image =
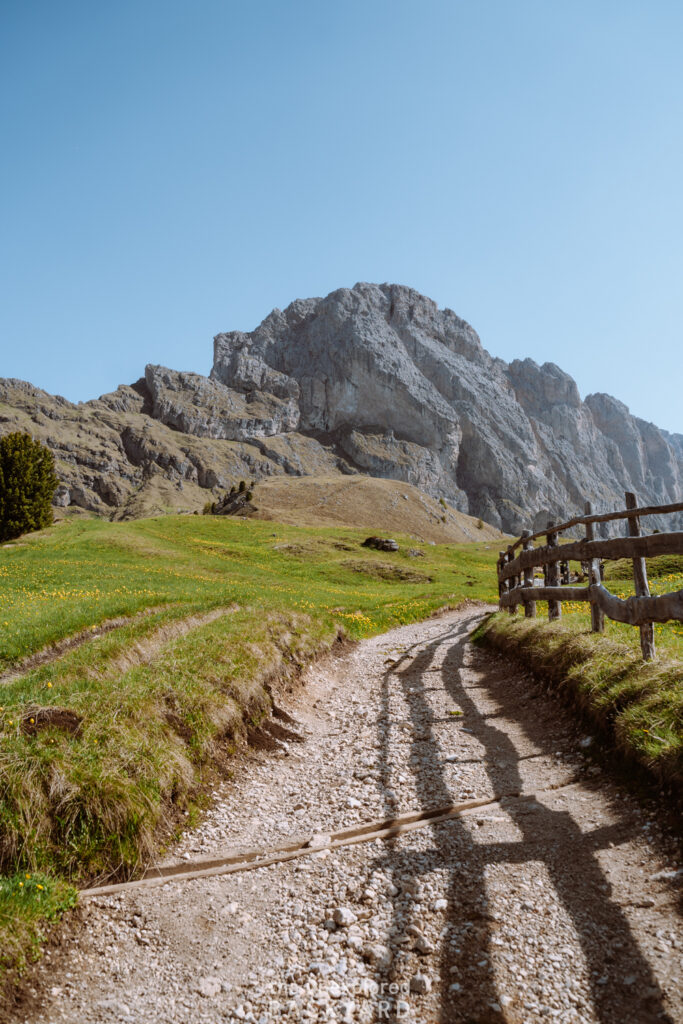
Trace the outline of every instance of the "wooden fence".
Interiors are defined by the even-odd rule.
[[[653,623],[674,620],[683,621],[683,589],[655,597],[650,595],[645,559],[656,555],[683,554],[683,532],[642,534],[640,521],[643,516],[683,511],[683,502],[659,506],[637,507],[634,493],[625,492],[625,510],[594,516],[590,502],[585,503],[585,514],[558,525],[549,520],[545,530],[534,533],[526,531],[500,555],[497,565],[500,609],[507,608],[514,616],[518,604],[523,604],[526,617],[536,617],[536,601],[548,601],[548,619],[555,620],[561,617],[562,601],[590,602],[592,631],[603,632],[605,617],[639,627],[643,658],[650,661],[655,655]],[[632,559],[635,596],[623,600],[610,593],[603,584],[602,559]],[[594,523],[627,519],[628,536],[603,540],[594,539]],[[585,526],[585,539],[560,545],[557,535],[575,526]],[[571,586],[570,560],[582,562],[587,586]],[[535,585],[535,567],[544,567],[543,586]],[[534,548],[533,541],[545,536],[545,545]]]

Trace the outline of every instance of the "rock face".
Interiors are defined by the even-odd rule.
[[[145,378],[92,402],[73,404],[48,394],[23,381],[0,378],[0,433],[25,430],[51,448],[61,483],[52,502],[59,508],[74,506],[112,518],[128,518],[178,509],[197,510],[239,481],[257,479],[276,474],[318,475],[352,471],[339,455],[313,438],[293,432],[266,436],[285,403],[258,395],[252,402],[205,377],[148,367]],[[195,404],[205,394],[206,405]],[[247,436],[249,441],[231,440]]]
[[[233,332],[216,335],[211,378],[148,365],[143,379],[92,402],[73,405],[16,380],[0,380],[0,432],[24,428],[53,447],[62,484],[54,500],[117,516],[134,515],[151,510],[204,504],[207,489],[217,492],[239,479],[275,474],[362,473],[401,480],[509,532],[544,524],[549,514],[559,519],[582,508],[588,498],[598,510],[623,506],[624,490],[634,490],[642,503],[672,502],[683,498],[683,439],[632,416],[622,402],[600,393],[581,401],[575,382],[552,362],[540,366],[528,359],[507,364],[485,352],[475,331],[454,313],[407,287],[361,283],[316,299],[296,300],[285,311],[275,310],[251,333]],[[669,528],[683,524],[680,515],[660,524]]]
[[[540,367],[530,359],[506,364],[485,352],[475,331],[455,314],[405,286],[359,284],[322,298],[294,302],[283,312],[274,310],[253,333],[221,333],[215,338],[212,377],[230,387],[255,388],[274,378],[278,391],[299,402],[300,430],[331,439],[361,471],[408,481],[503,529],[516,532],[550,513],[558,518],[582,508],[588,498],[599,509],[623,506],[624,490],[634,490],[644,503],[680,501],[683,491],[682,440],[630,415],[625,405],[605,395],[591,395],[582,403],[574,380],[551,362]]]
[[[243,393],[216,381],[194,373],[183,373],[148,364],[145,371],[145,379],[151,398],[151,415],[166,425],[184,433],[217,439],[238,440],[276,435],[296,430],[299,422],[299,410],[295,398],[282,398],[268,392],[253,390]]]

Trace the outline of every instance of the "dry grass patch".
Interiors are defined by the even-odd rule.
[[[336,475],[293,477],[283,476],[273,477],[258,483],[254,495],[258,518],[301,526],[330,526],[335,524],[375,531],[379,530],[410,535],[420,540],[441,543],[496,541],[504,535],[494,527],[440,502],[407,483],[358,474],[351,476]]]
[[[401,565],[379,560],[347,560],[342,563],[344,567],[355,573],[360,573],[372,578],[400,582],[420,584],[432,583],[432,577],[426,574]]]

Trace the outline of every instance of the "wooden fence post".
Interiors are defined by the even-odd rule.
[[[636,596],[650,596],[645,558],[636,556],[633,560],[633,571]],[[651,622],[639,627],[642,653],[644,660],[652,660],[655,656],[654,626]],[[629,536],[636,537],[641,535],[639,516],[629,516],[628,521]],[[636,495],[631,492],[625,492],[626,509],[632,509],[637,507]]]
[[[593,632],[604,632],[605,624],[605,618],[604,613],[596,602],[591,601],[591,628]],[[599,559],[592,559],[589,563],[589,585],[599,585],[602,579],[601,572],[601,564]],[[594,523],[586,523],[586,540],[591,542],[594,538]],[[584,511],[586,516],[592,515],[592,506],[591,502],[587,501],[584,506]]]
[[[547,569],[547,576],[548,586],[553,587],[558,586],[559,580],[559,571],[558,562],[553,562],[548,564]],[[554,600],[548,600],[548,616],[550,621],[561,618],[561,602]],[[546,536],[548,547],[558,547],[557,534],[551,529],[556,524],[551,520],[547,522],[547,532]]]
[[[534,566],[524,569],[524,574],[523,579],[525,587],[533,587],[534,583]],[[536,617],[536,602],[532,600],[524,600],[524,607],[525,617]],[[532,542],[528,539],[531,535],[531,530],[526,530],[522,533],[523,543],[523,550],[527,551],[533,548]]]
[[[499,588],[499,610],[503,611],[502,598],[507,588],[507,581],[501,580],[499,575],[498,590]],[[505,563],[505,551],[499,551],[499,557],[497,566],[499,574]]]
[[[517,577],[509,577],[507,582],[508,584],[508,589],[511,590],[517,585]],[[516,614],[517,608],[515,604],[510,604],[508,607],[508,611],[511,616],[515,616]],[[514,554],[508,550],[505,556],[505,562],[508,563],[514,559]]]

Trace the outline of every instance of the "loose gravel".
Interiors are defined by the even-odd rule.
[[[93,899],[83,905],[83,919],[39,964],[10,1020],[36,1024],[131,1021],[155,1024],[306,1021],[507,1024],[639,1024],[683,1021],[679,972],[683,933],[676,911],[675,885],[681,874],[669,839],[646,811],[590,761],[591,739],[576,730],[573,719],[529,677],[499,657],[472,647],[467,638],[483,611],[469,608],[363,642],[350,653],[310,668],[305,685],[286,705],[304,742],[283,742],[277,751],[252,753],[235,780],[216,789],[212,808],[172,853],[178,863],[240,847],[269,847],[295,835],[323,837],[337,828],[495,793],[536,793],[536,800],[511,798],[391,840],[378,840],[242,873],[193,880]]]

